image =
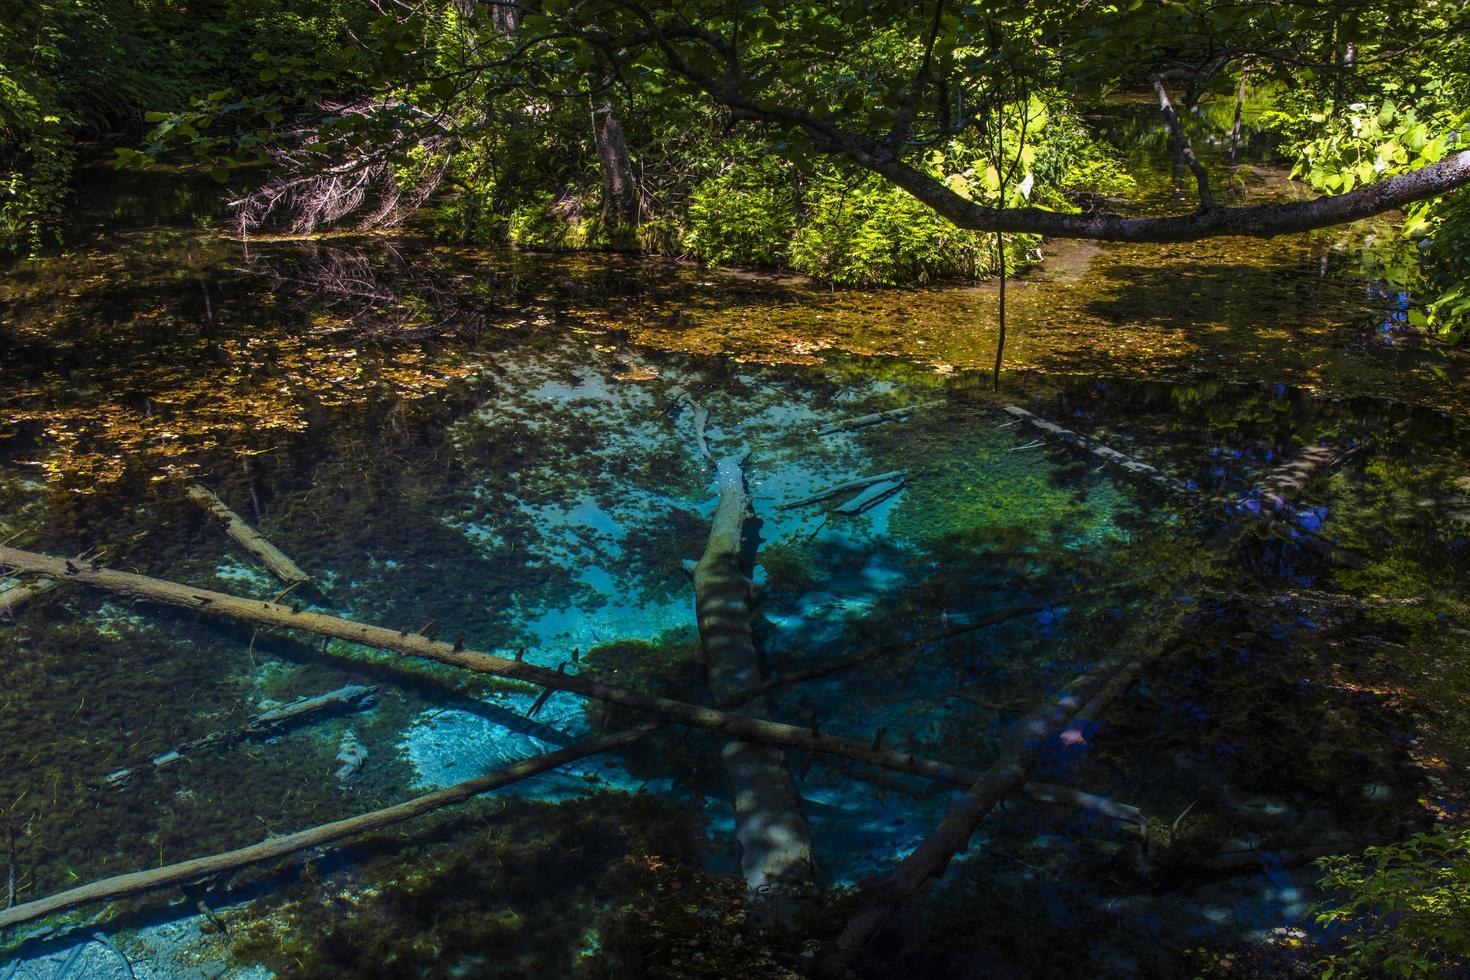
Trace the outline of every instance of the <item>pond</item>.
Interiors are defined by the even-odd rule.
[[[430,244],[412,232],[240,243],[189,222],[138,221],[137,188],[99,188],[117,219],[61,256],[7,269],[0,284],[0,540],[11,546],[377,625],[686,702],[709,703],[688,562],[704,552],[718,496],[699,438],[719,457],[748,453],[754,631],[766,674],[778,679],[866,650],[882,655],[770,693],[770,718],[922,757],[984,770],[1008,744],[1016,723],[1128,643],[1148,667],[1107,712],[1041,744],[1030,777],[1139,808],[1151,829],[1018,792],[986,819],[965,855],[906,907],[900,919],[915,976],[1190,975],[1242,950],[1268,964],[1313,943],[1314,857],[1401,838],[1464,805],[1470,511],[1463,360],[1395,331],[1395,304],[1356,274],[1351,253],[1371,227],[1265,242],[1103,247],[1061,244],[1013,289],[1007,373],[992,391],[993,286],[836,294],[803,281],[627,257],[518,254]],[[852,887],[887,871],[929,833],[955,798],[949,786],[829,754],[788,751],[824,895],[804,909],[790,942],[759,951],[718,736],[668,727],[621,753],[586,758],[463,806],[288,860],[11,929],[0,977],[645,976],[791,975],[807,937],[834,936],[854,907]],[[271,630],[107,593],[72,582],[18,606],[0,625],[0,790],[17,902],[369,812],[644,719],[628,709],[300,631]],[[202,484],[306,571],[311,582],[288,590],[190,496]],[[1306,483],[1272,523],[1249,520],[1272,469],[1314,444],[1353,452]],[[350,685],[374,689],[289,727],[251,728],[263,712]],[[1167,474],[1167,487],[1058,438],[1011,408],[1085,435]],[[1263,168],[1243,177],[1251,194],[1283,193],[1281,176]],[[1156,182],[1143,207],[1174,194]]]

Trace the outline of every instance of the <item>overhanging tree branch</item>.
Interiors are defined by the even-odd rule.
[[[672,72],[741,120],[760,122],[802,131],[819,151],[840,155],[894,183],[959,227],[975,231],[1038,234],[1050,237],[1133,242],[1181,242],[1228,236],[1270,237],[1350,223],[1456,190],[1470,183],[1470,151],[1462,150],[1434,164],[1338,195],[1292,202],[1239,207],[1215,207],[1206,182],[1201,181],[1203,207],[1189,214],[1159,217],[1128,217],[1114,213],[1067,214],[1034,207],[990,207],[976,203],[948,187],[943,181],[906,163],[897,153],[889,153],[886,141],[839,127],[833,120],[797,104],[751,97],[744,73],[728,69],[733,55],[724,39],[698,28],[663,27],[648,8],[628,0],[619,0],[618,6],[636,18]],[[698,68],[680,46],[702,46],[727,68],[718,80]]]

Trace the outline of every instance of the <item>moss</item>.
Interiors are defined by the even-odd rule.
[[[699,701],[705,686],[698,640],[685,632],[670,631],[657,643],[627,641],[601,645],[582,656],[582,672],[599,680],[651,694],[686,701]],[[629,773],[642,778],[676,777],[694,789],[713,788],[721,772],[715,743],[705,737],[667,729],[637,743],[624,756]],[[629,708],[605,702],[589,702],[588,721],[599,731],[616,731],[646,722],[646,715]]]
[[[232,848],[260,840],[264,834],[297,830],[396,800],[409,776],[405,766],[380,748],[416,708],[386,690],[373,710],[303,727],[275,739],[192,753],[181,763],[137,776],[122,791],[105,788],[104,776],[122,767],[135,767],[189,740],[242,725],[253,715],[260,692],[245,644],[203,622],[148,609],[147,618],[113,617],[99,621],[98,609],[79,594],[67,597],[65,622],[24,619],[0,631],[0,794],[6,801],[4,820],[16,829],[20,899],[34,898],[84,881]],[[275,673],[268,689],[281,698],[330,689],[349,680],[339,670],[316,666]],[[338,734],[351,726],[377,750],[358,780],[341,788],[334,778]]]
[[[788,594],[797,595],[819,589],[821,581],[820,571],[814,564],[813,549],[796,544],[789,540],[766,543],[761,549],[758,556],[759,566],[765,570],[765,587],[773,594]]]
[[[514,800],[476,802],[454,813],[441,811],[410,826],[356,840],[348,850],[352,870],[323,878],[308,867],[295,882],[230,919],[237,960],[264,963],[281,979],[327,977],[448,977],[491,974],[501,977],[568,976],[587,955],[584,951],[603,911],[629,901],[644,887],[648,867],[684,867],[697,856],[697,815],[676,804],[644,795],[604,794],[559,804]]]
[[[721,978],[739,977],[754,980],[795,980],[803,974],[794,967],[807,961],[803,958],[803,936],[832,934],[835,916],[815,927],[810,924],[787,932],[763,929],[748,903],[749,892],[744,880],[660,861],[645,861],[640,887],[627,903],[604,914],[597,925],[601,940],[597,954],[578,965],[576,980],[682,980],[694,977]]]

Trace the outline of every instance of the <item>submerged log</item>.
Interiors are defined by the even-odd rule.
[[[312,579],[285,554],[246,522],[213,493],[203,486],[196,484],[189,487],[188,494],[190,498],[204,507],[224,523],[226,532],[286,585],[293,585],[307,582]]]
[[[1004,796],[1022,783],[1046,746],[1055,738],[1063,745],[1085,743],[1082,723],[1093,720],[1136,681],[1150,663],[1161,657],[1177,644],[1189,610],[1172,596],[1199,584],[1215,563],[1228,556],[1260,515],[1243,510],[1194,557],[1195,567],[1171,593],[1152,602],[1145,612],[1135,617],[1121,641],[1082,678],[1068,686],[1065,692],[1017,725],[989,769],[953,805],[937,827],[899,865],[869,888],[867,898],[837,939],[826,965],[838,974],[850,972],[849,966],[862,958],[865,947],[927,880],[942,875],[953,857],[967,848],[976,827]],[[1284,509],[1284,493],[1301,489],[1312,476],[1349,455],[1352,451],[1330,446],[1311,446],[1297,454],[1268,476],[1263,486],[1274,496],[1276,510]]]
[[[902,469],[855,479],[836,484],[805,498],[778,505],[777,510],[789,510],[807,506],[824,501],[830,498],[849,491],[860,490],[875,484],[903,480],[907,474]]]
[[[0,565],[17,572],[46,574],[134,599],[152,601],[261,627],[294,629],[481,673],[520,681],[644,711],[728,738],[841,756],[857,761],[959,785],[968,785],[977,773],[970,769],[873,746],[867,742],[833,736],[799,727],[620,688],[591,678],[465,648],[414,633],[396,631],[264,600],[245,598],[121,571],[72,565],[62,558],[0,546]]]
[[[584,742],[518,762],[494,772],[386,808],[282,836],[272,837],[250,846],[158,868],[108,878],[0,911],[0,929],[89,903],[117,899],[195,881],[337,842],[352,836],[379,830],[534,776],[588,756],[624,748],[661,726],[654,723]]]
[[[1316,444],[1300,450],[1284,463],[1272,470],[1262,483],[1262,499],[1274,514],[1285,510],[1287,497],[1300,491],[1312,477],[1325,470],[1335,467],[1358,453],[1362,448],[1356,445]]]
[[[946,404],[945,400],[940,399],[869,414],[824,425],[816,430],[816,435],[826,435],[844,431],[850,431],[888,421],[900,419],[920,411]]]
[[[74,571],[65,572],[66,559],[0,546],[0,566],[16,570],[51,571],[80,583],[132,599],[151,601],[267,628],[294,629],[409,656],[431,660],[478,673],[507,678],[649,712],[678,723],[739,740],[844,757],[854,761],[959,786],[971,785],[981,774],[977,770],[941,762],[859,741],[613,686],[582,676],[455,646],[450,643],[256,599],[238,597],[130,573],[73,566]]]
[[[242,741],[271,737],[279,734],[287,728],[305,721],[341,711],[359,710],[372,706],[378,688],[350,684],[322,694],[302,698],[261,712],[245,725],[234,729],[213,733],[191,740],[157,756],[142,766],[119,769],[109,774],[103,782],[108,788],[121,789],[135,776],[160,769],[180,761],[188,754],[212,748],[228,746]]]
[[[1144,478],[1175,492],[1188,492],[1188,487],[1183,482],[1164,473],[1155,467],[1134,459],[1083,434],[1063,427],[1042,418],[1019,406],[1007,405],[1002,409],[1007,413],[1039,430],[1091,454],[1134,475]]]
[[[27,580],[11,580],[0,589],[0,617],[12,617],[23,607],[37,597],[55,588],[58,583],[53,579],[45,577],[37,577]]]
[[[1309,475],[1324,466],[1332,466],[1344,461],[1357,451],[1357,447],[1320,445],[1307,448],[1296,455],[1290,464],[1273,471],[1262,490],[1265,506],[1255,513],[1266,518],[1264,522],[1267,532],[1313,551],[1330,560],[1355,568],[1363,567],[1364,559],[1350,550],[1299,527],[1288,528],[1273,520],[1288,494],[1299,488],[1293,474]],[[1211,499],[1209,495],[1151,466],[1104,445],[1085,435],[1052,423],[1018,406],[1008,405],[1002,409],[1017,419],[1091,454],[1134,475],[1147,479],[1171,491]]]
[[[689,392],[681,387],[676,387],[669,392],[675,406],[681,409],[687,407],[692,410],[695,433],[693,445],[694,455],[707,462],[714,462],[710,452],[706,435],[709,413]]]
[[[784,752],[775,746],[732,740],[722,750],[722,761],[732,787],[736,836],[742,848],[742,870],[748,886],[779,901],[816,894],[816,877],[810,833]],[[693,573],[696,612],[710,689],[717,698],[731,697],[760,683],[758,656],[754,645],[749,604],[750,581],[743,566],[743,533],[750,505],[743,472],[743,454],[721,458],[715,475],[720,497],[706,548]],[[748,699],[742,712],[769,713],[763,696]]]
[[[873,485],[835,509],[834,513],[846,516],[857,516],[875,507],[904,488],[905,480],[901,477],[895,480]]]

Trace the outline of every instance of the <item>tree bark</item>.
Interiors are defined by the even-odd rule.
[[[55,588],[58,582],[49,578],[39,577],[30,580],[13,582],[7,587],[0,591],[0,617],[13,616],[23,607],[35,598]]]
[[[308,719],[338,712],[364,709],[374,704],[377,688],[358,685],[345,685],[337,689],[314,696],[300,698],[292,702],[261,712],[246,725],[232,730],[211,733],[181,744],[140,766],[119,769],[107,775],[103,782],[107,788],[120,789],[141,772],[152,772],[182,760],[189,753],[229,745],[246,740],[272,737]]]
[[[789,922],[795,910],[793,900],[814,896],[817,889],[810,833],[784,752],[775,747],[734,740],[727,742],[721,756],[733,792],[736,837],[742,847],[742,871],[750,888],[774,900],[777,918]],[[697,617],[710,689],[716,698],[731,698],[760,684],[758,656],[753,641],[748,600],[750,584],[742,562],[744,528],[750,504],[743,473],[743,455],[732,455],[719,460],[716,479],[720,496],[706,548],[693,573]],[[739,711],[768,715],[769,707],[762,695],[747,700]]]
[[[1002,410],[1037,429],[1085,451],[1110,464],[1118,466],[1127,472],[1149,480],[1169,490],[1177,492],[1189,492],[1185,484],[1150,465],[1134,459],[1083,434],[1063,427],[1042,418],[1019,406],[1005,405]]]
[[[900,419],[925,409],[945,404],[945,400],[941,399],[909,405],[839,421],[822,426],[815,431],[815,435],[827,435],[842,431],[850,431],[887,421]]]
[[[591,115],[595,146],[599,161],[602,195],[602,218],[610,240],[615,248],[628,249],[636,248],[636,231],[641,215],[641,199],[628,151],[624,132],[615,112],[609,79],[604,80],[601,90],[593,93]]]
[[[1247,73],[1243,68],[1239,77],[1237,95],[1235,106],[1230,146],[1230,164],[1233,177],[1238,165],[1238,153],[1241,141],[1243,116],[1243,108],[1247,92]]]
[[[821,502],[845,492],[864,489],[875,484],[904,480],[906,474],[904,470],[898,470],[850,480],[834,485],[807,497],[778,505],[777,510],[787,510],[799,508]]]
[[[285,554],[246,522],[218,497],[206,488],[197,484],[189,487],[188,494],[190,498],[208,510],[224,524],[226,532],[286,585],[295,585],[308,582],[312,579]]]
[[[261,863],[397,824],[525,779],[588,756],[624,748],[658,728],[656,723],[583,742],[518,762],[495,772],[380,810],[267,840],[244,848],[190,860],[167,866],[108,878],[0,911],[0,929],[86,904],[140,894]]]
[[[157,602],[262,627],[300,630],[396,653],[427,659],[476,672],[525,682],[650,712],[688,726],[710,731],[726,738],[842,756],[858,761],[958,785],[969,785],[976,771],[811,730],[632,691],[589,678],[469,649],[456,649],[454,644],[262,600],[243,598],[125,572],[75,565],[61,558],[0,546],[0,565],[25,573],[37,572],[135,599]]]

